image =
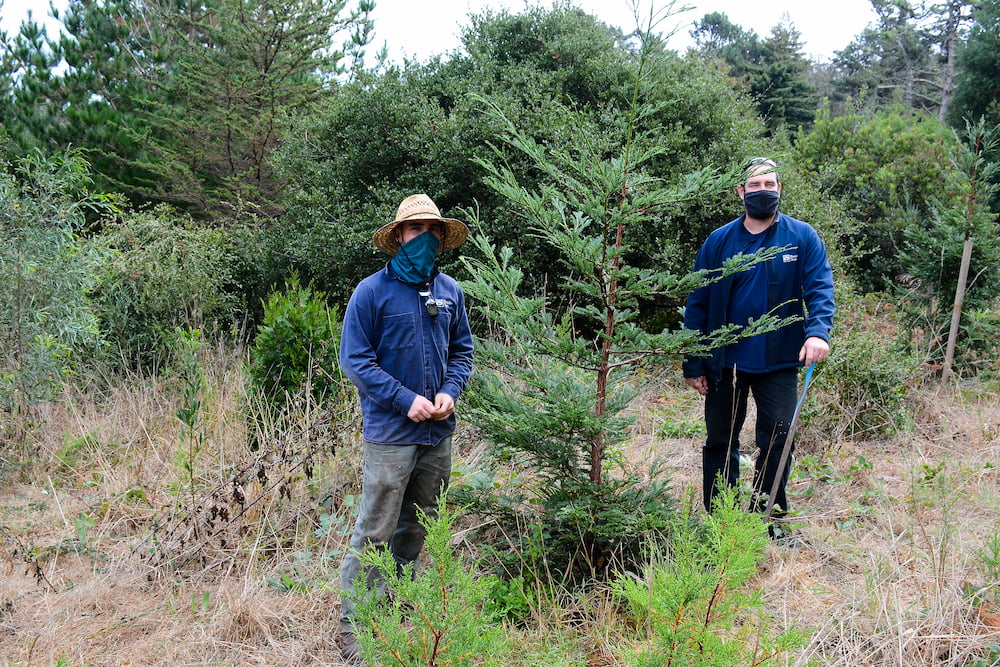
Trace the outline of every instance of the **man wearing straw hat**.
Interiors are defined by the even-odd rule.
[[[779,515],[789,511],[785,488],[788,475],[787,457],[794,443],[788,440],[796,410],[798,367],[827,359],[834,308],[833,278],[825,246],[812,226],[778,211],[781,188],[776,162],[766,158],[753,158],[743,169],[743,182],[736,188],[745,208],[743,215],[711,233],[698,253],[694,269],[719,270],[727,259],[741,253],[749,255],[765,247],[785,248],[776,258],[693,291],[688,298],[684,319],[685,327],[707,334],[727,324],[745,325],[769,312],[780,318],[795,316],[799,321],[771,332],[744,338],[705,357],[687,357],[683,369],[687,383],[705,397],[707,437],[703,450],[703,491],[705,508],[711,511],[718,478],[728,485],[736,485],[740,475],[739,436],[746,416],[748,395],[752,392],[757,409],[756,442],[758,448],[753,485],[758,497],[771,497],[757,505],[769,515],[776,508]],[[784,536],[770,525],[772,536]]]
[[[378,573],[363,568],[358,555],[371,548],[389,549],[400,567],[416,562],[426,535],[418,520],[418,509],[433,517],[438,495],[446,489],[451,471],[452,435],[455,429],[455,403],[472,374],[473,343],[462,290],[452,278],[436,270],[437,254],[455,248],[465,241],[469,231],[462,221],[442,217],[435,203],[425,194],[410,195],[399,205],[395,219],[381,227],[372,237],[375,246],[392,257],[383,269],[364,279],[356,288],[345,311],[340,356],[341,367],[359,391],[363,418],[364,459],[359,514],[341,573],[342,590],[350,592],[361,579],[368,590],[380,591]],[[342,595],[341,652],[348,664],[360,664],[361,657],[353,626],[354,604]]]

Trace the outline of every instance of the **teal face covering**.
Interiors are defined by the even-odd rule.
[[[392,267],[404,282],[414,285],[424,285],[430,282],[435,266],[435,262],[440,242],[430,231],[420,234],[399,247],[397,254],[391,260]]]

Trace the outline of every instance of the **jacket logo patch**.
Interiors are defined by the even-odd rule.
[[[796,262],[798,258],[798,254],[785,254],[781,256],[784,263],[789,263]]]

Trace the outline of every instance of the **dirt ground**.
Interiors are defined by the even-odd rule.
[[[338,556],[346,535],[357,455],[346,450],[318,461],[312,476],[296,473],[269,503],[262,503],[239,537],[239,549],[214,543],[180,571],[152,563],[151,555],[165,547],[149,540],[150,526],[170,516],[164,509],[177,439],[155,398],[129,393],[130,409],[114,402],[50,413],[51,440],[41,439],[38,459],[29,467],[6,464],[0,483],[0,665],[337,665]],[[1000,665],[1000,581],[1000,401],[989,391],[928,397],[910,425],[889,442],[825,441],[824,434],[803,429],[789,486],[797,546],[773,543],[756,583],[777,626],[804,628],[809,638],[805,650],[774,665]],[[682,386],[649,392],[636,406],[636,428],[623,458],[638,466],[654,454],[665,459],[679,500],[700,505],[700,436],[697,404]],[[201,459],[222,479],[248,457],[229,444]],[[338,507],[345,517],[322,538],[303,534],[291,539],[275,526],[318,526],[323,512],[337,517]],[[456,468],[474,470],[485,449],[466,439]],[[565,664],[618,664],[608,652]],[[309,505],[318,499],[330,503],[328,510]]]

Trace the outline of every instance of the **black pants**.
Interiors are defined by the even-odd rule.
[[[766,501],[772,490],[778,466],[794,413],[797,397],[797,367],[766,373],[747,373],[725,369],[719,382],[710,387],[705,403],[707,438],[703,451],[703,490],[705,507],[710,510],[716,491],[717,478],[721,474],[723,480],[730,485],[737,485],[740,473],[740,448],[739,435],[745,421],[748,397],[752,392],[757,410],[755,437],[759,452],[756,460],[753,487],[757,498],[764,497],[756,504],[758,510],[766,510]],[[787,512],[788,506],[785,488],[791,463],[790,450],[775,500],[775,514]]]

